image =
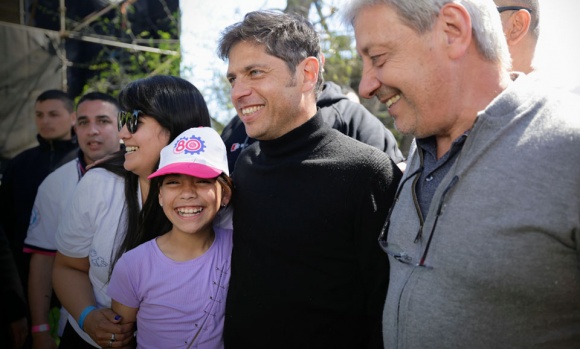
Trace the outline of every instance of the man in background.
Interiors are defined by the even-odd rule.
[[[540,9],[538,0],[494,0],[500,14],[503,30],[512,60],[512,70],[522,72],[528,74],[534,70],[533,63],[535,52],[539,37],[540,31]]]
[[[46,176],[61,165],[76,157],[78,146],[76,138],[71,131],[75,121],[74,104],[72,100],[65,92],[58,90],[47,90],[39,95],[35,102],[35,122],[38,133],[37,138],[39,145],[22,152],[9,161],[0,186],[0,222],[10,243],[11,249],[17,265],[24,290],[27,290],[29,258],[23,252],[23,243],[27,232],[34,200],[39,186]]]
[[[50,174],[40,185],[34,204],[26,238],[24,242],[24,252],[30,253],[30,264],[28,293],[32,327],[33,348],[37,349],[46,348],[56,349],[56,343],[51,336],[51,332],[57,333],[56,329],[50,332],[49,317],[50,305],[59,306],[53,296],[51,276],[56,251],[55,240],[55,235],[59,220],[71,198],[77,183],[85,173],[87,166],[102,158],[119,150],[120,142],[117,120],[120,109],[117,99],[107,94],[95,92],[84,95],[77,103],[75,131],[79,145],[77,158],[65,164]],[[66,316],[60,316],[66,320]]]

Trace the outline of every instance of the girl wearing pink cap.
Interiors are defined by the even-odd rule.
[[[223,348],[222,338],[226,298],[230,273],[230,258],[232,246],[232,230],[218,227],[215,218],[228,213],[227,207],[232,195],[232,183],[228,173],[226,149],[218,133],[209,127],[188,129],[162,150],[159,169],[149,176],[151,183],[150,189],[158,192],[159,204],[165,215],[145,215],[145,221],[160,221],[166,225],[166,229],[152,233],[158,236],[125,253],[115,265],[107,291],[112,300],[112,309],[123,318],[122,323],[137,323],[137,348]]]
[[[132,324],[120,324],[121,316],[111,311],[111,300],[107,293],[111,272],[116,262],[124,252],[133,249],[141,243],[167,231],[155,222],[144,222],[144,216],[163,215],[158,199],[158,194],[150,190],[150,175],[158,168],[161,150],[182,133],[192,127],[212,125],[205,100],[197,88],[188,81],[175,76],[159,75],[133,81],[125,86],[119,94],[119,101],[124,111],[119,113],[118,122],[119,134],[125,146],[123,151],[88,171],[78,184],[66,214],[61,219],[56,233],[57,253],[53,270],[53,287],[60,301],[70,314],[59,346],[60,349],[133,348],[134,330]],[[156,233],[147,239],[151,231]]]

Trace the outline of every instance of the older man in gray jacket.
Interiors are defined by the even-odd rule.
[[[360,94],[368,98],[375,96],[387,105],[398,129],[417,137],[417,148],[408,161],[408,167],[399,187],[396,200],[380,241],[390,260],[390,281],[383,317],[384,348],[580,348],[580,129],[580,100],[563,92],[554,92],[521,74],[509,74],[510,61],[497,10],[491,0],[459,0],[453,1],[353,0],[345,18],[354,26],[358,50],[364,60]]]

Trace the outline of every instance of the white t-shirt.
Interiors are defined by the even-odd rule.
[[[124,179],[102,168],[95,168],[87,172],[76,187],[71,200],[59,223],[56,238],[56,247],[60,253],[69,257],[78,258],[88,257],[90,262],[89,277],[95,296],[97,308],[110,308],[111,300],[106,294],[110,265],[119,245],[122,241],[126,229],[125,218],[125,212]],[[94,346],[100,348],[85,332],[81,330],[73,317],[69,315],[69,321],[81,337]]]
[[[33,208],[26,238],[24,242],[25,246],[24,251],[28,253],[48,253],[56,251],[56,247],[55,236],[61,214],[67,207],[72,198],[76,186],[81,177],[78,166],[79,161],[78,158],[63,165],[47,176],[38,189]]]

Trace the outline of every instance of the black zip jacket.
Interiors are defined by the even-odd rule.
[[[30,149],[25,150],[10,160],[4,173],[0,186],[0,222],[9,241],[11,250],[16,262],[24,291],[27,290],[27,285],[29,261],[29,255],[23,253],[23,243],[26,236],[32,209],[38,188],[41,183],[50,173],[61,165],[77,157],[78,143],[75,135],[71,140],[55,141],[48,141],[37,135],[39,145]]]

